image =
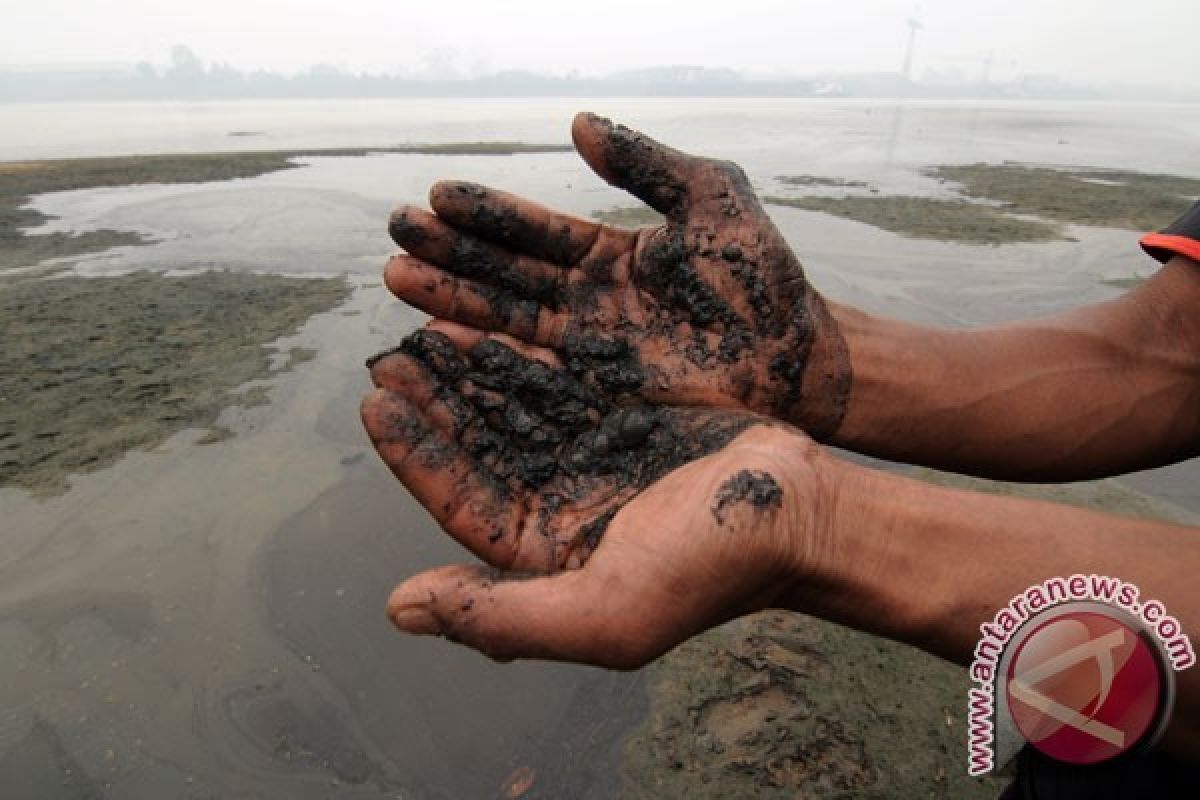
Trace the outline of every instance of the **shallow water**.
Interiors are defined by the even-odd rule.
[[[535,797],[611,796],[617,780],[619,737],[643,708],[641,677],[547,664],[496,665],[451,644],[395,636],[381,611],[392,584],[423,567],[465,559],[385,471],[359,429],[356,403],[368,385],[362,359],[397,340],[424,318],[387,297],[377,276],[391,245],[383,228],[388,210],[398,202],[420,202],[435,178],[458,177],[498,184],[580,214],[629,203],[569,154],[501,157],[391,155],[310,159],[306,168],[226,183],[88,190],[41,197],[34,205],[59,218],[47,229],[129,228],[162,240],[85,259],[74,267],[84,276],[143,269],[194,270],[219,268],[299,274],[347,274],[357,288],[351,300],[276,345],[315,348],[317,359],[269,380],[270,405],[227,411],[220,421],[238,435],[221,443],[196,447],[197,430],[178,434],[154,452],[132,454],[110,469],[76,478],[70,493],[42,502],[9,488],[0,495],[0,784],[19,797],[325,796],[446,798],[495,796],[514,769],[533,768]],[[760,189],[778,189],[777,174],[814,174],[869,180],[886,191],[944,192],[914,170],[924,164],[1012,159],[1200,174],[1200,109],[1192,107],[927,103],[900,107],[862,101],[588,101],[675,144],[741,160]],[[5,106],[0,158],[492,139],[563,142],[576,101],[487,100]],[[1078,241],[982,248],[907,239],[853,222],[788,208],[770,212],[802,257],[815,283],[836,299],[907,319],[954,325],[979,324],[1039,313],[1116,295],[1102,280],[1148,272],[1131,232],[1071,228]],[[1126,479],[1145,491],[1200,511],[1198,469],[1191,463]],[[227,137],[230,130],[263,130],[263,137]]]

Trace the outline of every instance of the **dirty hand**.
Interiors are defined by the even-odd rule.
[[[438,321],[369,363],[376,388],[362,403],[363,423],[384,461],[449,534],[491,566],[450,566],[417,575],[397,587],[389,602],[389,615],[401,630],[459,640],[497,659],[531,657],[577,661],[618,668],[639,667],[695,633],[733,617],[784,602],[804,579],[824,537],[815,517],[827,504],[812,472],[823,451],[801,433],[743,411],[614,404],[576,378],[551,352],[509,338]]]
[[[395,295],[432,314],[488,330],[501,330],[595,368],[588,379],[610,393],[639,396],[655,402],[743,408],[787,419],[822,441],[834,435],[844,415],[851,379],[845,344],[821,297],[807,283],[801,265],[760,205],[743,171],[733,163],[687,155],[599,117],[580,113],[571,130],[577,150],[594,171],[611,184],[627,190],[666,216],[665,225],[630,231],[560,214],[509,194],[471,184],[443,181],[431,190],[432,213],[404,206],[391,216],[391,237],[408,252],[391,259],[384,275]]]

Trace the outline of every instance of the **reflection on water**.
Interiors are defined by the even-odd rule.
[[[450,644],[396,636],[381,613],[392,584],[426,566],[466,559],[392,480],[358,430],[357,403],[367,384],[362,358],[396,341],[422,319],[389,299],[377,279],[390,246],[383,228],[388,208],[399,202],[420,202],[435,178],[461,177],[501,184],[583,215],[627,202],[568,154],[503,158],[392,156],[313,159],[309,167],[226,184],[91,190],[40,198],[37,207],[61,217],[57,229],[131,228],[156,236],[160,244],[91,257],[77,266],[84,275],[140,269],[234,269],[302,274],[348,273],[356,289],[347,305],[316,318],[277,346],[314,348],[316,359],[270,381],[270,405],[227,411],[221,421],[236,437],[198,448],[192,431],[75,482],[70,493],[41,503],[16,490],[0,490],[0,786],[17,797],[160,797],[253,795],[297,797],[487,797],[533,781],[525,797],[612,796],[617,782],[620,736],[644,706],[641,677],[546,664],[496,665]],[[912,168],[947,161],[1045,161],[1200,174],[1200,150],[1184,131],[1200,128],[1200,112],[1189,108],[1151,125],[1138,107],[913,104],[904,108],[858,102],[688,100],[589,102],[685,147],[738,158],[761,188],[783,174],[819,174],[871,181],[885,191],[944,192]],[[905,239],[852,222],[782,207],[771,212],[818,284],[836,299],[905,318],[955,325],[992,322],[1114,296],[1102,280],[1146,270],[1130,232],[1071,229],[1078,241],[990,248]],[[13,106],[0,140],[0,158],[247,146],[228,130],[264,130],[252,146],[277,147],[485,139],[563,140],[575,100],[525,102],[351,101],[102,106]],[[1135,477],[1138,487],[1200,509],[1194,464]]]

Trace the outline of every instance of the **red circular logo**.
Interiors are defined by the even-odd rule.
[[[1095,611],[1072,611],[1040,624],[1020,644],[1009,665],[1006,688],[1010,712],[1019,731],[1031,744],[1050,757],[1074,764],[1092,764],[1113,758],[1137,745],[1159,716],[1165,680],[1160,661],[1151,644],[1122,621]]]

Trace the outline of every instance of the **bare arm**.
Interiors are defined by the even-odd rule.
[[[1091,573],[1116,577],[1140,587],[1144,598],[1158,598],[1193,637],[1200,631],[1200,595],[1194,579],[1200,567],[1200,530],[1171,524],[1130,519],[1067,506],[942,488],[846,463],[824,454],[816,467],[832,489],[825,517],[816,521],[824,543],[809,556],[815,566],[791,596],[788,606],[917,646],[960,664],[968,664],[980,635],[979,626],[1025,589],[1052,577]],[[1200,668],[1192,667],[1179,674],[1177,708],[1166,742],[1169,749],[1191,758],[1200,758]]]
[[[833,305],[832,311],[849,350],[853,378],[847,414],[832,442],[850,449],[891,459],[984,476],[1019,480],[1066,481],[1121,473],[1183,460],[1200,452],[1200,265],[1179,255],[1143,285],[1116,299],[1054,316],[990,329],[957,331],[922,327],[869,316],[851,308]]]
[[[364,423],[381,456],[443,527],[492,567],[445,567],[411,577],[394,591],[388,609],[397,627],[413,633],[443,635],[501,659],[536,657],[634,669],[716,623],[763,608],[790,608],[905,642],[961,664],[968,662],[983,623],[1024,589],[1049,578],[1091,572],[1121,578],[1162,602],[1188,633],[1200,630],[1200,594],[1194,588],[1200,565],[1200,537],[1195,529],[1105,515],[1079,509],[940,488],[851,464],[822,449],[797,430],[739,411],[644,407],[620,410],[576,384],[552,353],[440,322],[373,363],[372,375],[379,388],[363,402]],[[1187,756],[1200,728],[1200,669],[1182,673],[1169,747]],[[563,419],[555,396],[567,393],[598,408]],[[616,450],[608,442],[633,435]]]

